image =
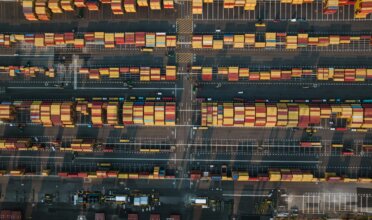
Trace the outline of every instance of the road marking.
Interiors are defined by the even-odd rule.
[[[264,195],[260,194],[256,195],[257,194],[222,194],[222,196],[235,197],[269,197],[269,195]]]
[[[0,158],[29,158],[36,159],[34,158],[43,159],[51,159],[49,158],[58,159],[63,159],[66,157],[54,156],[35,156],[37,157],[33,156],[25,156],[11,155],[7,156],[9,155],[0,155]]]
[[[99,157],[77,157],[76,160],[115,160],[126,161],[130,160],[137,161],[141,161],[145,160],[150,161],[179,161],[194,162],[198,161],[201,162],[242,162],[263,163],[296,163],[315,164],[319,164],[323,162],[319,161],[292,161],[286,160],[282,161],[278,160],[240,160],[232,159],[234,160],[228,159],[190,159],[176,158],[178,159],[172,158],[165,158],[167,159],[159,158],[137,158],[133,157],[127,158],[115,158],[103,157],[105,158]]]

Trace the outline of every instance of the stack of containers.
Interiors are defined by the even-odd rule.
[[[46,127],[52,127],[53,125],[51,119],[51,104],[53,103],[47,102],[42,102],[40,106],[40,119],[42,124]]]
[[[159,48],[165,48],[167,46],[166,43],[170,45],[173,45],[173,43],[171,42],[166,42],[168,41],[165,39],[170,39],[168,40],[172,41],[172,38],[169,38],[171,36],[166,36],[166,33],[162,32],[157,32],[156,35],[156,41],[155,39],[156,47]],[[174,42],[174,45],[176,43]],[[175,38],[174,39],[175,42]]]
[[[110,67],[109,70],[109,78],[119,78],[119,68],[115,67]]]
[[[44,36],[44,34],[35,34],[34,41],[35,39],[34,43],[34,46],[39,47],[45,47]]]
[[[92,41],[96,44],[101,45],[105,45],[105,33],[103,32],[94,32],[94,41]]]
[[[207,4],[209,4],[213,3],[213,0],[204,0],[203,2]]]
[[[333,14],[337,12],[339,5],[339,0],[324,0],[323,13],[326,14]]]
[[[253,104],[245,104],[245,126],[250,127],[254,127],[254,123],[256,119],[255,114],[256,116],[255,111],[255,105]]]
[[[355,70],[356,72],[355,81],[360,82],[367,80],[366,79],[367,73],[367,69],[363,68],[359,68]]]
[[[224,9],[230,9],[234,8],[235,4],[235,0],[224,0],[224,4],[222,5],[224,5]]]
[[[161,10],[161,4],[160,0],[150,0],[150,9],[153,10]]]
[[[330,40],[328,36],[326,37],[319,37],[319,41],[317,45],[317,46],[322,47],[328,47],[330,44]]]
[[[245,6],[246,0],[235,0],[235,2],[234,6],[237,7],[241,7]]]
[[[277,104],[278,110],[278,115],[277,126],[282,127],[284,127],[288,125],[288,109],[285,103],[279,103]]]
[[[200,49],[202,48],[203,36],[204,35],[194,35],[192,38],[192,48],[195,49]]]
[[[35,13],[35,1],[33,0],[24,0],[23,2],[22,0],[22,5],[23,13],[26,19],[31,21],[35,21],[38,20],[38,19]]]
[[[266,125],[264,126],[269,127],[275,127],[277,123],[277,106],[274,104],[267,104],[266,109],[267,109],[267,113],[266,114],[267,116]]]
[[[150,81],[150,67],[140,67],[140,81]]]
[[[207,123],[207,119],[208,115],[207,114],[207,107],[208,103],[204,102],[201,105],[201,118],[202,116],[201,122],[201,126],[208,126]]]
[[[239,67],[229,67],[228,70],[228,81],[238,81],[239,79]]]
[[[112,10],[114,15],[120,15],[124,14],[123,1],[121,0],[111,0],[111,10]]]
[[[45,33],[45,45],[47,46],[51,46],[55,45],[54,34],[55,33]]]
[[[93,152],[94,146],[94,140],[86,139],[73,139],[71,143],[71,149],[72,151],[81,152]]]
[[[60,1],[61,5],[61,8],[65,11],[74,11],[75,8],[74,7],[73,0],[62,0]]]
[[[146,0],[137,0],[137,5],[140,7],[148,7],[148,1]]]
[[[0,139],[0,150],[28,150],[31,146],[31,139],[27,138],[15,139],[11,138],[13,139]]]
[[[151,126],[155,124],[154,121],[154,107],[155,103],[153,102],[146,102],[144,106],[144,125],[147,126]]]
[[[291,171],[292,177],[292,181],[295,182],[302,182],[303,177],[302,172],[300,169],[292,169]]]
[[[165,125],[170,126],[175,126],[176,116],[176,106],[175,102],[167,102],[165,108]]]
[[[194,15],[198,14],[202,14],[203,10],[203,0],[192,0],[192,14]]]
[[[354,7],[354,16],[355,18],[364,19],[371,13],[372,13],[372,0],[356,0]]]
[[[156,34],[154,33],[146,33],[145,46],[148,48],[154,48],[156,45]],[[165,37],[164,39],[164,47],[165,45]]]
[[[280,170],[281,176],[281,181],[291,181],[293,180],[293,176],[291,170],[289,169],[282,169]]]
[[[116,102],[109,102],[107,106],[107,124],[111,126],[117,126],[119,121],[118,118],[118,103]]]
[[[99,0],[86,0],[86,5],[89,11],[98,11],[100,7],[100,3],[101,4]]]
[[[319,125],[320,123],[320,117],[321,111],[319,106],[317,105],[310,105],[309,108],[310,108],[309,113],[309,124],[312,125]]]
[[[344,81],[347,82],[355,82],[356,76],[356,70],[354,69],[345,69]]]
[[[135,45],[135,33],[133,32],[125,32],[125,43],[123,44],[128,45]]]
[[[211,103],[207,103],[207,107],[206,105],[207,111],[207,126],[212,126],[214,124],[213,121],[213,104]]]
[[[63,13],[63,10],[62,10],[60,2],[62,0],[49,0],[48,3],[48,7],[51,11],[53,13]]]
[[[174,81],[176,80],[176,66],[166,66],[166,75],[165,80]]]
[[[60,126],[62,125],[61,116],[61,103],[57,102],[53,102],[50,107],[50,115],[51,121],[54,126]]]
[[[255,45],[255,34],[246,34],[244,35],[245,37],[245,44],[249,46],[251,46]]]
[[[249,68],[239,68],[239,78],[248,78],[249,76]]]
[[[41,124],[40,111],[40,107],[42,102],[40,101],[33,101],[30,107],[30,118],[32,123]]]
[[[104,36],[104,40],[105,42],[104,47],[107,48],[115,48],[115,44],[114,33],[105,33]]]
[[[211,81],[213,76],[212,75],[212,67],[203,67],[202,70],[202,80],[205,81]]]
[[[114,33],[115,43],[117,45],[124,45],[125,43],[124,33]]]
[[[344,81],[345,75],[345,69],[334,69],[333,81],[341,82]]]
[[[213,35],[203,35],[202,38],[202,46],[203,48],[207,48],[209,49],[213,48]]]
[[[233,103],[223,103],[223,126],[233,126],[234,124],[234,116]]]
[[[372,128],[372,105],[370,104],[365,104],[363,105],[362,105],[364,109],[363,119],[363,123],[362,128]]]
[[[145,45],[145,32],[136,32],[135,35],[135,46],[138,47],[145,47],[146,43]]]
[[[70,102],[63,102],[61,105],[61,120],[64,127],[74,127],[74,122],[73,117],[74,119],[74,113],[73,109],[74,103]]]
[[[298,126],[299,118],[299,108],[298,104],[287,104],[288,112],[288,122],[287,126],[290,127],[296,127]]]
[[[255,103],[255,121],[255,126],[257,126],[261,127],[266,125],[266,112],[267,112],[265,103]]]
[[[89,115],[88,108],[88,102],[84,101],[79,101],[78,103],[77,101],[76,107],[77,108],[75,108],[77,112],[79,112],[84,115],[86,116]]]
[[[276,33],[272,33],[269,32],[265,33],[266,47],[271,48],[275,48],[276,46]]]
[[[10,103],[6,102],[2,102],[0,105],[0,120],[3,121],[13,121],[15,118],[15,111],[14,106]]]
[[[124,0],[124,6],[125,12],[130,13],[135,13],[136,11],[136,5],[135,0]]]
[[[257,0],[245,0],[244,10],[249,10],[254,11],[257,3]]]
[[[269,169],[269,181],[280,181],[281,179],[281,174],[279,169]]]
[[[78,8],[85,8],[86,6],[86,0],[74,0],[74,5]]]
[[[159,103],[155,103],[155,125],[162,126],[166,123],[164,123],[165,121],[165,106],[164,102],[157,102]]]
[[[245,118],[245,114],[244,103],[235,103],[234,106],[234,126],[243,127],[245,123],[244,124]]]
[[[145,123],[143,122],[144,116],[144,102],[140,102],[138,101],[134,103],[133,108],[133,124],[139,125],[143,125]]]
[[[133,124],[133,102],[131,102],[125,101],[123,104],[123,124],[126,125]]]
[[[100,127],[102,127],[104,122],[103,119],[105,114],[104,113],[104,103],[97,101],[93,101],[91,104],[91,119],[93,126]]]
[[[153,81],[160,81],[161,79],[161,74],[160,76],[161,70],[160,68],[151,68],[150,71],[150,80]]]
[[[306,33],[300,33],[302,34],[298,34],[298,47],[303,48],[307,47],[308,45],[308,34]]]
[[[244,48],[244,35],[234,35],[233,44],[233,48]]]
[[[234,43],[234,35],[232,34],[225,34],[223,40],[224,45],[233,45]]]
[[[172,0],[163,0],[163,5],[164,9],[174,9],[174,1]]]
[[[286,36],[286,49],[297,49],[297,36]]]
[[[263,72],[259,72],[259,80],[271,80],[270,76],[270,72],[266,71],[261,71]]]
[[[299,118],[298,127],[303,128],[304,128],[308,127],[310,119],[309,120],[310,113],[310,109],[308,105],[303,104],[299,104]]]

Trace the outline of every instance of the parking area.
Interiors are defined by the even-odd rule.
[[[314,214],[337,213],[370,213],[372,208],[371,206],[372,198],[372,194],[368,193],[367,194],[351,193],[334,193],[321,192],[317,193],[305,193],[302,195],[288,195],[288,207],[297,207],[302,213],[307,214]]]
[[[369,15],[366,19],[354,19],[354,6],[348,5],[340,7],[336,13],[327,15],[323,13],[323,1],[315,1],[312,3],[299,5],[285,4],[280,3],[280,1],[272,0],[268,1],[258,1],[254,11],[247,11],[242,8],[244,7],[236,7],[232,9],[223,9],[223,1],[215,1],[211,4],[203,4],[203,11],[202,15],[193,15],[194,21],[215,21],[226,20],[237,21],[241,20],[250,21],[255,21],[262,20],[279,22],[282,21],[304,22],[309,21],[323,22],[346,21],[361,21],[370,20],[372,19]]]

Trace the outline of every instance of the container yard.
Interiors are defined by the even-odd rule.
[[[181,0],[9,0],[0,2],[0,219],[81,219],[142,219],[159,220],[210,219],[363,219],[372,213],[372,95],[372,3],[366,0]]]

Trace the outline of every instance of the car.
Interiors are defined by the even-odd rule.
[[[157,92],[157,95],[161,96],[162,94],[162,92]]]
[[[244,94],[244,91],[239,91],[238,94]]]

